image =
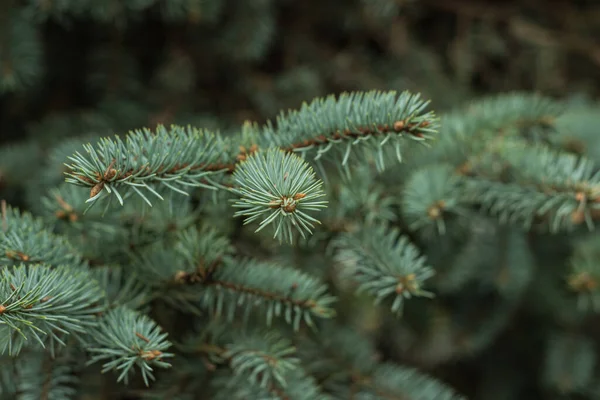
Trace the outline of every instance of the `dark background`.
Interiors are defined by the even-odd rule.
[[[70,134],[48,123],[73,123],[74,113],[90,113],[99,120],[89,123],[113,132],[157,124],[211,119],[235,124],[247,119],[262,121],[275,115],[281,109],[297,107],[303,101],[326,94],[359,89],[411,89],[431,98],[434,109],[443,110],[478,95],[510,90],[533,90],[560,97],[576,94],[595,97],[599,94],[600,54],[600,4],[596,1],[513,1],[397,0],[360,1],[342,0],[314,1],[173,1],[198,7],[169,13],[164,1],[91,2],[86,8],[48,0],[2,2],[3,43],[1,76],[28,75],[21,86],[5,89],[0,99],[0,130],[2,139],[11,140],[27,134],[56,136]],[[33,33],[9,31],[23,14],[34,21],[29,24]],[[15,45],[24,48],[32,42],[37,49],[31,57],[18,57],[12,49]]]

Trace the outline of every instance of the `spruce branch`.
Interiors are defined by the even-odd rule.
[[[402,161],[401,145],[405,137],[421,142],[425,142],[433,138],[432,134],[437,132],[438,120],[433,111],[423,112],[430,102],[422,100],[418,94],[412,94],[406,91],[398,95],[395,91],[384,92],[378,91],[342,93],[339,97],[332,95],[325,98],[317,98],[308,104],[304,103],[300,109],[281,113],[273,124],[270,120],[264,127],[264,146],[259,143],[259,147],[277,146],[284,150],[311,154],[316,161],[331,151],[342,166],[346,166],[353,149],[361,147],[366,158],[373,156],[379,169],[383,169],[385,165],[383,148],[389,142],[393,144],[397,160]]]
[[[577,295],[577,301],[579,309],[586,312],[592,312],[596,313],[600,312],[600,268],[599,266],[600,254],[598,242],[598,237],[594,235],[582,241],[577,244],[574,252],[569,261],[569,272],[566,283],[569,289]]]
[[[536,259],[532,251],[527,234],[523,230],[516,227],[501,227],[498,232],[498,247],[499,256],[497,265],[493,274],[483,279],[491,281],[496,288],[498,293],[506,300],[506,309],[509,310],[515,307],[526,291],[530,283],[535,277]],[[511,315],[507,315],[505,319],[508,320]],[[510,314],[510,311],[505,313]]]
[[[467,108],[448,113],[442,116],[442,125],[439,144],[432,149],[431,156],[440,161],[450,162],[457,167],[458,173],[469,176],[475,175],[472,165],[478,164],[480,159],[487,157],[490,150],[499,142],[506,139],[521,139],[531,143],[545,143],[551,140],[552,136],[556,131],[556,121],[565,108],[563,104],[547,97],[528,93],[514,92],[486,97],[472,102]]]
[[[9,232],[0,240],[0,260],[9,265],[14,265],[24,263],[44,263],[48,265],[71,264],[80,264],[80,258],[77,254],[71,251],[73,248],[63,237],[55,236],[44,230],[39,232],[34,233],[30,231],[13,232]]]
[[[578,190],[585,191],[586,196],[593,197],[599,193],[598,179],[594,162],[590,159],[561,151],[542,145],[530,145],[520,140],[507,140],[499,144],[494,150],[500,161],[504,162],[509,171],[510,177],[519,183],[526,184],[531,183],[536,184],[542,189],[559,191]]]
[[[482,205],[503,222],[522,223],[529,229],[536,220],[547,222],[551,232],[570,229],[584,222],[591,231],[594,227],[594,220],[600,216],[600,173],[592,161],[587,158],[555,150],[546,146],[530,146],[520,141],[504,141],[499,143],[494,154],[488,162],[479,164],[476,170],[480,178],[469,179],[465,187],[465,198]],[[503,172],[502,177],[509,183],[497,182],[501,179],[495,171],[496,165],[502,165]]]
[[[209,272],[211,267],[214,268],[220,263],[223,257],[234,254],[234,248],[227,237],[220,233],[213,226],[205,226],[200,229],[193,227],[180,231],[177,235],[177,242],[174,248],[183,261],[185,268],[180,271],[184,273],[191,272],[199,273],[205,277]],[[196,268],[189,271],[186,267]]]
[[[397,202],[393,195],[387,191],[387,187],[376,179],[375,173],[369,165],[356,166],[358,167],[352,172],[352,179],[343,179],[335,184],[331,182],[326,188],[330,203],[324,214],[323,220],[327,231],[345,230],[341,226],[358,221],[363,221],[366,226],[383,221],[390,222],[397,219],[397,213],[395,209]]]
[[[552,131],[557,118],[564,112],[565,107],[563,103],[539,94],[523,92],[512,92],[485,97],[474,101],[467,108],[466,118],[471,120],[473,125],[479,125],[479,130],[484,129],[490,131],[503,132],[512,127],[516,128],[520,134],[524,133],[529,136],[540,133],[545,129]]]
[[[120,225],[119,217],[123,215],[114,213],[104,216],[99,212],[90,212],[86,213],[86,207],[85,202],[87,199],[86,193],[81,191],[78,187],[63,182],[56,187],[51,188],[48,192],[41,197],[41,202],[40,213],[48,220],[61,221],[59,227],[67,226],[71,230],[76,230],[96,238],[107,236],[116,236],[124,229]]]
[[[225,364],[232,370],[236,378],[266,389],[273,387],[287,388],[288,384],[285,377],[294,369],[299,367],[299,360],[296,356],[296,350],[291,341],[276,331],[267,331],[254,329],[249,331],[230,331],[215,337],[216,343],[204,343],[204,337],[202,343],[194,343],[197,339],[193,338],[192,342],[186,346],[186,351],[190,351],[204,353],[209,361],[215,364]],[[223,326],[219,328],[227,330],[231,328]]]
[[[60,142],[53,141],[49,148],[46,150],[44,167],[40,174],[39,185],[45,190],[57,185],[65,180],[65,174],[69,169],[64,163],[66,159],[82,148],[82,146],[90,142],[97,142],[102,136],[98,133],[86,133],[88,134],[78,135],[73,137],[69,136],[64,137]],[[72,121],[67,116],[56,116],[41,123],[36,129],[42,132],[55,132],[72,131],[79,132],[86,131],[90,129],[86,124]]]
[[[318,334],[313,337],[302,337],[298,349],[298,353],[306,370],[317,378],[327,390],[336,393],[347,390],[353,377],[362,376],[367,376],[372,373],[378,362],[380,357],[376,350],[373,342],[355,330],[351,330],[334,323],[328,323],[321,327]]]
[[[0,349],[2,354],[17,355],[24,346],[37,344],[45,348],[50,340],[50,350],[57,344],[64,346],[63,335],[86,332],[96,322],[96,314],[103,309],[98,305],[102,298],[102,293],[96,281],[92,279],[87,271],[76,268],[60,266],[52,269],[42,265],[21,265],[17,267],[5,267],[0,270]]]
[[[126,204],[117,215],[120,216],[121,224],[128,227],[131,245],[135,248],[140,248],[145,245],[169,238],[174,234],[183,230],[197,222],[201,210],[194,208],[188,197],[181,196],[174,192],[167,192],[165,191],[163,195],[166,201],[156,203],[153,207],[149,207],[141,198],[133,199]]]
[[[485,155],[490,147],[495,143],[504,139],[520,139],[532,143],[543,143],[548,142],[551,134],[556,132],[555,126],[556,120],[564,111],[564,107],[562,103],[541,95],[519,92],[515,92],[486,97],[472,102],[465,110],[456,111],[445,116],[443,123],[444,130],[442,136],[459,141],[458,146],[466,146],[469,151],[463,154],[468,154],[473,160]]]
[[[299,330],[301,321],[310,326],[314,326],[313,317],[322,318],[331,318],[335,313],[331,305],[336,299],[327,292],[327,286],[318,280],[300,271],[266,262],[245,258],[240,259],[227,257],[219,267],[212,270],[201,282],[206,289],[201,295],[201,301],[206,308],[213,310],[216,315],[226,314],[230,321],[234,318],[236,309],[243,306],[247,316],[253,307],[260,307],[265,313],[267,325],[271,325],[274,317],[284,317],[286,322],[292,324],[295,330]]]
[[[121,266],[102,266],[104,267],[94,268],[91,272],[105,293],[105,305],[106,309],[116,308],[120,306],[125,306],[135,310],[139,310],[148,305],[152,295],[148,287],[142,284],[140,278],[134,273],[127,271]]]
[[[559,133],[553,142],[553,144],[569,152],[585,156],[596,161],[600,160],[600,144],[597,139],[597,127],[600,122],[600,103],[587,103],[585,104],[578,104],[571,107],[556,120],[557,129]]]
[[[166,399],[173,400],[195,400],[198,393],[206,393],[208,384],[207,379],[212,371],[212,364],[200,362],[199,364],[197,358],[181,356],[177,358],[176,368],[172,368],[167,371],[163,371],[151,387],[144,390],[137,391],[133,391],[140,399],[149,400],[162,400]]]
[[[42,219],[34,217],[31,213],[21,212],[15,208],[8,206],[2,210],[2,228],[0,238],[0,262],[9,265],[15,265],[23,263],[42,263],[50,266],[63,265],[83,265],[82,259],[75,248],[64,237],[51,233],[46,227]]]
[[[134,256],[134,265],[149,286],[155,289],[162,298],[197,313],[197,307],[211,310],[216,315],[226,315],[229,321],[234,319],[238,310],[242,309],[247,317],[253,309],[258,307],[266,315],[267,323],[271,324],[274,317],[281,316],[298,330],[302,320],[312,327],[314,318],[330,318],[335,314],[332,305],[335,299],[328,293],[327,287],[318,279],[299,270],[249,258],[242,258],[235,255],[232,247],[227,238],[219,234],[213,228],[190,228],[178,235],[178,242],[173,246],[153,246]]]
[[[49,354],[44,352],[27,352],[18,358],[16,364],[15,377],[17,381],[17,388],[20,399],[34,400],[42,399],[70,400],[76,397],[79,380],[77,374],[77,364],[68,352],[61,354],[57,357],[53,357]]]
[[[367,400],[440,399],[454,400],[465,399],[444,383],[420,373],[415,369],[401,366],[390,363],[379,363],[380,356],[377,352],[374,343],[365,336],[342,326],[327,325],[319,336],[303,341],[298,351],[302,356],[302,360],[308,371],[316,376],[318,380],[335,398],[344,399],[350,398]]]
[[[241,400],[250,399],[273,400],[333,400],[333,397],[323,391],[313,377],[300,368],[286,371],[285,379],[288,383],[285,388],[275,385],[271,385],[267,387],[262,387],[258,384],[250,385],[248,383],[238,379],[232,379],[231,374],[222,374],[214,378],[211,382],[217,391],[215,395],[215,400]]]
[[[282,337],[275,332],[267,332],[262,335],[253,335],[230,344],[222,355],[223,358],[230,360],[229,365],[237,375],[247,376],[253,382],[258,382],[260,387],[264,388],[276,385],[285,388],[287,384],[285,377],[288,370],[292,370],[298,366],[299,362],[297,358],[293,357],[295,350],[290,341]]]
[[[426,264],[425,256],[421,255],[417,247],[413,244],[395,228],[389,230],[383,223],[370,229],[361,229],[356,232],[342,234],[332,242],[332,247],[335,251],[335,259],[342,267],[342,275],[358,284],[358,292],[366,292],[376,297],[377,304],[385,299],[392,299],[391,310],[398,315],[402,313],[404,302],[414,296],[430,297],[434,295],[423,289],[423,285],[426,280],[434,275],[434,270]]]
[[[85,213],[85,202],[86,194],[72,185],[62,184],[56,188],[51,189],[47,196],[42,197],[43,208],[41,212],[47,222],[55,226],[55,232],[68,236],[71,244],[85,251],[83,255],[91,267],[106,264],[121,264],[124,252],[169,237],[193,223],[198,219],[199,210],[194,210],[188,198],[169,191],[159,191],[167,201],[157,203],[151,208],[140,198],[135,198],[105,215],[101,209],[93,209]]]
[[[317,98],[299,110],[278,116],[276,127],[269,121],[259,133],[258,128],[246,127],[245,131],[260,134],[249,148],[241,145],[235,160],[223,156],[231,154],[231,140],[225,140],[216,134],[203,130],[173,126],[169,130],[159,125],[154,133],[147,129],[131,131],[123,141],[120,137],[102,139],[94,146],[90,144],[84,145],[87,156],[77,152],[69,158],[72,164],[64,164],[69,168],[65,182],[90,188],[88,203],[94,204],[99,199],[116,197],[121,205],[126,197],[134,191],[150,205],[150,201],[144,194],[144,190],[162,200],[163,198],[155,189],[156,184],[162,185],[174,191],[187,194],[182,188],[199,187],[214,189],[226,187],[215,180],[215,176],[235,171],[237,162],[245,160],[259,149],[277,147],[286,152],[306,152],[316,148],[315,160],[319,160],[323,155],[333,149],[339,150],[341,165],[345,167],[352,151],[360,143],[366,157],[375,156],[377,168],[384,169],[384,145],[390,141],[395,144],[396,157],[401,161],[400,139],[407,137],[422,142],[428,141],[437,130],[438,121],[433,112],[423,112],[429,103],[408,92],[404,93],[371,91],[365,92],[344,93],[337,98],[331,95],[325,99]]]
[[[165,359],[175,356],[171,353],[165,352],[171,345],[167,339],[167,333],[162,333],[160,327],[147,316],[126,307],[118,307],[105,314],[99,322],[98,326],[92,329],[89,336],[90,343],[87,349],[92,355],[88,363],[92,364],[100,361],[104,361],[102,372],[113,371],[120,372],[117,381],[123,381],[127,384],[130,376],[135,372],[135,366],[140,371],[145,384],[149,387],[149,380],[154,380],[153,367],[166,368],[171,366]]]
[[[451,213],[461,213],[461,199],[457,196],[460,183],[460,176],[456,175],[453,167],[448,164],[434,164],[422,168],[413,173],[408,180],[403,190],[402,206],[401,212],[406,219],[411,229],[422,230],[428,235],[435,233],[446,234],[446,224],[445,219]]]
[[[408,398],[412,399],[467,400],[464,396],[458,394],[454,390],[443,383],[422,373],[415,369],[396,365],[389,363],[385,363],[378,366],[373,373],[372,377],[365,379],[360,379],[355,383],[358,387],[358,392],[355,396],[356,399],[364,400],[377,399],[403,399]]]
[[[64,164],[71,170],[66,173],[66,182],[91,188],[88,202],[92,204],[102,197],[116,197],[122,206],[126,195],[131,194],[130,190],[140,196],[148,205],[152,205],[142,189],[163,201],[163,197],[153,188],[153,182],[184,195],[189,195],[184,189],[190,187],[201,187],[213,190],[222,186],[213,180],[213,175],[227,171],[231,167],[217,163],[218,155],[223,149],[218,145],[222,142],[215,133],[188,127],[171,126],[169,130],[160,124],[154,132],[146,129],[130,132],[124,140],[117,136],[113,138],[103,138],[94,146],[90,144],[84,145],[87,156],[77,152],[69,158],[72,164]]]
[[[239,165],[233,175],[237,186],[231,190],[240,197],[233,206],[240,209],[233,216],[245,216],[244,225],[260,219],[260,224],[256,232],[271,224],[274,228],[274,238],[278,238],[280,242],[284,239],[291,244],[293,240],[293,229],[297,230],[303,238],[312,233],[311,228],[314,228],[314,223],[321,223],[308,213],[326,207],[327,202],[319,199],[325,195],[321,187],[323,183],[315,178],[315,174],[309,164],[297,155],[287,153],[277,148],[271,148],[264,154],[260,152],[254,154]]]
[[[439,252],[429,259],[432,265],[436,265],[436,273],[433,284],[437,293],[444,294],[456,293],[466,287],[473,279],[477,279],[482,270],[488,268],[490,259],[500,259],[499,251],[505,250],[499,245],[497,222],[483,215],[475,214],[469,221],[468,229],[463,234],[459,248],[453,246],[445,251]]]
[[[152,289],[158,291],[159,295],[181,300],[183,305],[188,297],[192,301],[199,299],[199,292],[195,289],[189,292],[183,290],[185,286],[200,283],[213,272],[215,268],[220,267],[223,257],[233,254],[233,247],[227,237],[219,233],[214,227],[205,226],[201,228],[189,227],[178,232],[175,243],[168,245],[161,243],[142,248],[136,254],[131,254],[133,265],[139,277]]]
[[[467,183],[465,199],[475,204],[481,204],[484,210],[495,217],[503,224],[518,224],[529,230],[538,222],[542,222],[548,216],[553,230],[566,229],[574,226],[574,221],[568,213],[550,215],[548,211],[559,209],[559,202],[564,201],[570,202],[573,198],[550,196],[544,193],[516,184],[508,184],[483,180],[471,180]]]

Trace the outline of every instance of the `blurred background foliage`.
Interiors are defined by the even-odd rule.
[[[247,1],[225,0],[2,0],[0,7],[1,26],[0,69],[0,130],[3,140],[21,139],[24,135],[45,137],[50,141],[86,131],[121,132],[142,126],[173,123],[203,125],[236,125],[248,119],[262,121],[317,96],[351,90],[408,89],[433,99],[432,108],[442,111],[479,95],[517,89],[536,91],[555,96],[575,96],[577,102],[595,98],[600,90],[600,4],[596,1],[541,0],[509,1],[441,0],[259,0]]]

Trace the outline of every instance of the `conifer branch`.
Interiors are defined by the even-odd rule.
[[[465,196],[469,201],[480,203],[493,214],[498,216],[502,222],[523,223],[525,227],[530,228],[534,222],[547,222],[551,232],[572,228],[584,222],[590,230],[594,228],[594,219],[600,218],[600,174],[591,160],[571,154],[555,150],[545,146],[529,146],[521,141],[502,141],[496,148],[492,162],[503,164],[503,177],[508,183],[498,182],[497,173],[492,172],[492,166],[482,163],[475,169],[480,178],[467,180]]]
[[[300,109],[281,113],[277,118],[275,124],[269,121],[264,128],[264,142],[259,147],[274,145],[288,151],[307,153],[311,152],[316,160],[333,150],[337,153],[330,157],[345,166],[354,147],[362,147],[366,155],[374,155],[377,165],[381,169],[385,167],[383,147],[389,140],[394,144],[397,160],[402,161],[401,143],[404,137],[421,142],[432,139],[432,134],[437,132],[438,120],[434,112],[423,112],[429,102],[421,99],[419,95],[415,95],[405,91],[398,95],[395,91],[384,92],[378,91],[361,92],[343,93],[337,98],[332,95],[325,98],[316,98],[310,104],[304,103]]]
[[[227,257],[222,262],[199,268],[197,272],[176,274],[175,279],[179,284],[199,285],[205,289],[191,298],[180,290],[170,294],[176,299],[199,302],[217,316],[225,314],[230,321],[234,319],[237,309],[242,308],[247,316],[252,308],[260,307],[265,314],[267,325],[271,325],[274,317],[282,317],[297,330],[302,321],[312,327],[313,317],[330,318],[335,314],[331,305],[335,299],[327,293],[327,287],[317,280],[297,270],[282,267],[272,264],[250,259],[236,259]]]
[[[309,211],[318,211],[326,206],[327,201],[318,200],[326,194],[321,190],[322,182],[315,178],[315,173],[305,161],[298,156],[284,152],[276,148],[271,148],[264,154],[260,152],[251,156],[239,165],[233,176],[237,186],[231,190],[241,198],[234,203],[234,207],[241,209],[233,216],[245,216],[245,224],[261,219],[260,225],[255,232],[262,230],[266,225],[274,225],[274,238],[278,238],[280,242],[284,239],[291,244],[293,240],[293,229],[298,231],[304,239],[306,233],[310,234],[315,223],[321,223],[310,215]]]
[[[86,206],[85,202],[88,198],[86,193],[81,191],[78,187],[63,182],[56,187],[49,190],[46,194],[41,197],[41,202],[40,213],[49,220],[60,221],[65,225],[71,228],[79,229],[89,235],[96,236],[99,234],[108,235],[116,235],[119,230],[124,230],[119,225],[119,217],[123,217],[123,212],[118,214],[114,213],[107,214],[99,210],[86,213]]]
[[[229,319],[233,319],[235,309],[242,303],[247,314],[251,307],[261,306],[266,315],[267,325],[271,325],[273,318],[282,316],[287,323],[293,324],[294,329],[299,330],[301,321],[310,326],[314,326],[313,317],[324,318],[331,318],[335,313],[332,307],[335,298],[327,293],[327,287],[316,279],[297,270],[282,267],[272,264],[250,259],[227,259],[220,268],[216,268],[210,279],[203,281],[203,285],[208,289],[204,291],[201,300],[205,307],[215,311],[216,316],[226,312]]]
[[[336,261],[342,265],[342,275],[357,283],[359,292],[366,292],[376,297],[377,304],[387,298],[392,300],[391,309],[394,313],[401,314],[405,300],[415,296],[432,297],[433,294],[423,289],[424,281],[433,276],[434,272],[432,268],[426,265],[425,257],[420,254],[416,246],[409,242],[408,238],[400,235],[398,229],[388,229],[385,225],[381,224],[368,230],[360,230],[356,232],[342,234],[333,241],[332,246],[336,251]]]
[[[38,345],[45,348],[49,343],[51,351],[56,344],[64,346],[63,335],[86,332],[96,322],[96,314],[102,310],[98,305],[102,298],[102,293],[96,281],[83,269],[62,266],[52,269],[42,265],[21,265],[17,267],[6,267],[0,270],[0,353],[14,355],[18,354],[25,345],[33,346]]]
[[[157,289],[164,298],[193,311],[198,306],[210,310],[217,315],[226,315],[229,321],[234,319],[238,310],[242,309],[246,316],[254,308],[260,308],[266,315],[267,324],[271,324],[274,317],[283,317],[287,323],[293,324],[295,329],[299,329],[301,322],[313,326],[313,317],[322,318],[330,318],[335,314],[332,305],[335,300],[328,292],[327,287],[319,280],[299,270],[257,260],[235,256],[228,240],[213,229],[208,228],[198,231],[194,227],[180,233],[177,244],[172,248],[154,246],[135,257],[135,265],[150,287]]]
[[[556,132],[556,121],[564,110],[563,104],[547,97],[528,93],[515,92],[492,96],[474,101],[466,110],[460,110],[446,114],[442,119],[442,126],[439,145],[434,148],[432,153],[437,153],[437,158],[447,163],[450,159],[457,168],[457,173],[467,176],[474,176],[473,164],[477,164],[488,156],[489,151],[498,143],[507,139],[521,139],[533,143],[547,143]]]
[[[366,226],[380,222],[390,222],[396,220],[398,216],[395,207],[398,201],[391,193],[387,192],[384,184],[372,179],[373,172],[368,165],[364,165],[352,171],[352,179],[342,181],[337,184],[330,183],[326,187],[329,204],[324,211],[323,221],[327,232],[334,232],[340,230],[339,226],[360,221]]]
[[[91,272],[105,293],[105,309],[110,309],[125,306],[134,310],[139,310],[143,307],[147,306],[152,296],[148,287],[142,284],[140,278],[134,273],[127,273],[123,267],[117,266],[104,267],[94,268]]]
[[[308,371],[316,376],[326,389],[338,398],[376,399],[389,400],[420,399],[443,399],[452,400],[465,399],[443,383],[420,373],[416,369],[404,367],[390,363],[380,363],[378,354],[372,342],[367,338],[355,331],[350,331],[342,327],[334,325],[326,325],[318,337],[303,340],[298,351]]]
[[[489,146],[503,139],[521,139],[537,143],[547,142],[551,135],[556,132],[555,126],[556,120],[564,110],[563,104],[547,97],[535,94],[515,92],[486,97],[475,101],[467,108],[467,112],[455,112],[448,115],[443,122],[444,134],[456,140],[460,141],[459,145],[466,145],[472,152],[469,157],[476,159],[485,155]]]
[[[236,374],[241,375],[246,375],[253,381],[257,381],[260,387],[268,387],[276,385],[286,388],[287,384],[285,377],[287,371],[296,368],[299,363],[298,359],[292,357],[295,352],[294,348],[289,341],[281,337],[276,333],[267,333],[263,335],[257,335],[241,340],[231,344],[221,356],[229,360],[229,364]]]
[[[0,6],[0,93],[4,95],[0,137],[26,141],[0,149],[0,192],[13,204],[26,204],[31,214],[0,201],[0,400],[73,400],[98,388],[84,375],[107,382],[108,397],[171,400],[464,400],[434,374],[458,382],[480,359],[459,366],[441,363],[488,350],[502,359],[476,373],[481,382],[468,390],[484,397],[555,396],[600,397],[596,371],[595,315],[600,309],[600,235],[566,231],[586,225],[591,231],[600,215],[600,148],[595,129],[599,107],[557,121],[565,106],[589,101],[578,96],[563,103],[538,94],[510,93],[482,98],[444,116],[442,123],[419,93],[371,90],[307,98],[335,87],[417,86],[424,77],[448,108],[473,95],[472,74],[484,76],[484,87],[496,87],[502,72],[487,68],[502,56],[504,26],[468,21],[476,13],[461,11],[451,58],[458,75],[446,77],[431,49],[387,45],[385,38],[409,25],[400,0],[361,0],[314,8],[288,0],[138,0],[99,2],[91,0],[5,0]],[[562,56],[544,48],[542,53],[509,59],[511,72],[520,82],[544,70],[523,72],[523,62]],[[567,16],[572,29],[587,29],[597,16],[573,14],[566,5],[540,17]],[[348,22],[358,43],[340,57],[328,60],[340,34],[348,33]],[[280,16],[284,24],[293,20],[277,47],[274,68],[254,68],[274,60],[268,56]],[[537,369],[531,377],[518,370],[520,346],[529,352]],[[553,150],[557,136],[568,131],[579,139],[563,145],[587,158]],[[63,42],[66,25],[82,30],[87,39]],[[350,300],[348,291],[364,294],[385,306],[371,310],[361,298]],[[160,375],[159,388],[124,387],[139,373],[147,387]],[[429,6],[473,0],[422,0],[425,14]],[[510,6],[500,19],[535,9]],[[161,51],[129,51],[143,40]],[[249,120],[237,128],[229,122],[275,116],[261,124]],[[373,41],[381,52],[407,57],[372,57]],[[95,28],[108,29],[109,40],[96,41]],[[171,335],[192,341],[172,350]],[[402,324],[388,318],[386,309],[406,317]],[[197,32],[212,33],[203,41],[187,40]],[[539,225],[561,236],[535,235]],[[83,100],[91,110],[68,110]],[[305,38],[305,26],[324,27]],[[403,163],[385,175],[379,173],[397,161]],[[291,111],[288,106],[302,97],[308,100]],[[440,303],[411,297],[431,297],[440,293]],[[504,330],[508,341],[491,346]],[[150,26],[156,36],[144,38],[145,28]],[[196,128],[223,126],[227,132]],[[427,369],[422,374],[402,361]],[[62,58],[65,65],[43,64]],[[497,220],[522,226],[501,227]],[[98,368],[114,377],[96,376]],[[183,125],[159,125],[165,121],[177,121]],[[515,310],[535,319],[524,321]],[[61,52],[77,57],[51,57]],[[427,26],[415,32],[427,36]],[[101,136],[129,131],[125,136]]]
[[[523,92],[512,92],[487,97],[473,101],[468,108],[468,119],[472,121],[472,125],[480,125],[479,128],[501,134],[513,127],[518,129],[520,133],[525,133],[527,129],[553,128],[557,117],[564,112],[565,107],[563,103],[542,95]]]
[[[155,133],[145,129],[131,132],[124,141],[118,135],[113,138],[104,138],[95,146],[90,144],[84,145],[87,157],[78,152],[70,158],[72,164],[66,165],[70,170],[65,181],[75,185],[91,187],[90,196],[87,202],[93,203],[102,196],[114,194],[122,206],[126,192],[121,194],[118,188],[132,189],[150,205],[152,204],[143,193],[142,189],[163,200],[162,196],[152,187],[151,183],[157,183],[186,196],[185,187],[202,187],[213,190],[221,186],[211,178],[213,174],[229,171],[229,166],[218,163],[219,153],[223,150],[222,142],[216,134],[202,130],[173,126],[168,130],[162,126],[158,126]]]
[[[578,243],[572,256],[569,262],[569,274],[565,283],[567,286],[577,297],[578,308],[582,311],[592,313],[596,313],[600,312],[600,268],[598,264],[599,251],[600,247],[596,236],[593,236]]]
[[[347,389],[352,376],[368,376],[375,368],[380,357],[373,344],[368,338],[354,330],[346,330],[334,322],[328,322],[321,327],[318,335],[310,338],[305,337],[300,341],[298,352],[305,368],[330,390],[335,393],[343,386]]]
[[[437,266],[434,284],[436,292],[443,294],[455,293],[461,290],[465,290],[467,285],[477,277],[484,265],[488,264],[490,259],[495,259],[500,251],[504,250],[498,243],[498,229],[496,221],[490,219],[483,215],[475,214],[470,218],[468,228],[462,235],[461,247],[449,249],[449,254],[442,252],[434,259],[430,260],[432,264]]]
[[[299,359],[295,357],[296,350],[290,341],[274,331],[267,331],[255,330],[247,333],[240,333],[232,332],[226,335],[227,339],[220,337],[216,339],[221,342],[228,340],[223,345],[213,344],[207,344],[193,345],[193,349],[206,354],[209,360],[218,364],[227,364],[237,378],[247,381],[252,385],[257,385],[262,388],[276,387],[285,388],[289,385],[285,378],[289,371],[299,367]]]
[[[2,222],[4,226],[0,240],[0,261],[8,265],[16,265],[24,263],[34,264],[39,263],[50,266],[65,265],[83,265],[83,260],[74,247],[63,237],[49,232],[40,218],[34,218],[32,214],[25,212],[21,213],[18,209],[8,206],[2,213]]]
[[[149,386],[149,380],[154,380],[153,367],[166,368],[171,366],[165,359],[175,356],[165,351],[171,346],[166,333],[162,333],[160,328],[155,322],[145,315],[125,307],[120,307],[110,311],[102,317],[98,326],[92,329],[89,336],[90,343],[86,350],[93,354],[88,363],[92,364],[100,361],[104,361],[102,372],[114,371],[119,372],[118,382],[124,381],[127,385],[130,376],[135,372],[135,366],[140,371],[145,384]]]
[[[77,364],[68,351],[54,358],[50,354],[43,352],[27,352],[20,356],[16,362],[15,377],[18,392],[21,398],[36,399],[57,399],[66,400],[75,397],[77,392],[77,385],[79,381],[77,374]]]
[[[406,219],[411,229],[424,231],[428,235],[435,233],[446,234],[446,219],[449,214],[461,212],[461,203],[459,187],[461,179],[455,172],[451,165],[441,163],[423,167],[412,174],[408,179],[403,189],[403,193],[401,213]]]
[[[420,399],[459,400],[467,400],[464,396],[459,395],[455,391],[439,381],[421,373],[417,370],[413,368],[398,366],[390,363],[386,363],[378,366],[373,373],[372,378],[364,379],[358,381],[360,393],[358,397],[376,396],[383,399],[396,399],[400,400],[408,398]]]
[[[277,385],[271,385],[267,387],[262,387],[258,384],[250,385],[242,380],[238,379],[232,379],[232,375],[223,375],[213,380],[213,384],[217,387],[218,390],[215,396],[215,400],[240,399],[289,400],[333,400],[334,398],[328,394],[323,392],[313,377],[307,374],[300,368],[296,368],[287,372],[285,378],[288,384],[285,388]]]
[[[143,190],[162,200],[162,196],[155,190],[155,185],[163,185],[171,190],[185,194],[183,187],[201,187],[214,190],[227,186],[214,180],[216,175],[229,174],[236,170],[237,163],[245,160],[258,150],[277,147],[286,152],[307,152],[315,148],[317,153],[314,158],[318,160],[332,149],[338,150],[339,162],[345,167],[354,147],[361,147],[367,156],[374,155],[379,168],[384,169],[384,145],[390,141],[394,143],[397,159],[401,160],[401,139],[407,137],[422,142],[429,140],[437,130],[438,121],[433,112],[423,113],[429,102],[421,100],[418,94],[371,91],[365,92],[343,93],[337,100],[334,95],[323,99],[316,99],[299,110],[279,115],[276,128],[270,121],[260,130],[253,128],[246,129],[258,141],[247,148],[239,143],[240,151],[234,160],[223,157],[230,154],[232,142],[208,131],[173,126],[168,130],[160,125],[154,133],[147,129],[130,132],[124,141],[118,137],[101,139],[96,146],[84,145],[87,157],[78,152],[71,156],[66,179],[67,183],[90,188],[89,204],[103,197],[116,197],[121,205],[131,189],[151,205]],[[127,189],[122,194],[118,188]]]

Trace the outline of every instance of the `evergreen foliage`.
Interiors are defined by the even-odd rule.
[[[593,89],[565,91],[553,66],[584,43],[593,55],[594,45],[581,38],[569,42],[542,30],[553,49],[540,45],[540,31],[512,14],[523,11],[517,5],[509,12],[460,2],[372,0],[292,1],[177,0],[77,1],[7,0],[0,8],[0,399],[131,399],[414,400],[599,398],[597,321],[600,308],[600,244],[596,228],[600,213],[600,149],[597,138],[600,109]],[[433,43],[445,28],[432,27],[429,14],[455,13],[459,32],[445,55],[414,42],[426,29]],[[504,76],[481,66],[511,58]],[[597,72],[578,60],[574,74],[598,79]],[[513,37],[525,51],[512,61]],[[489,22],[490,13],[503,24]]]

